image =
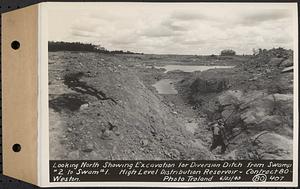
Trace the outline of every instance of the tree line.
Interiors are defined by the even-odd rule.
[[[48,44],[48,50],[49,52],[64,51],[72,51],[91,52],[95,52],[109,54],[140,54],[129,51],[125,51],[119,50],[110,51],[99,45],[95,45],[90,43],[70,42],[66,42],[60,41],[59,42],[49,41]]]

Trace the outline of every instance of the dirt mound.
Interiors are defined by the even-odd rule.
[[[50,120],[54,118],[64,120],[64,124],[61,124],[61,134],[65,140],[60,139],[61,145],[64,149],[64,153],[58,154],[51,154],[52,158],[61,159],[107,159],[134,160],[143,159],[147,160],[172,159],[213,159],[213,155],[209,152],[205,146],[198,142],[193,141],[193,136],[186,129],[184,124],[170,109],[170,107],[161,102],[159,96],[148,89],[140,79],[135,70],[125,65],[115,56],[103,55],[95,53],[68,53],[55,53],[56,56],[49,56],[53,63],[58,59],[64,62],[63,64],[51,64],[50,71],[53,71],[57,77],[52,79],[52,83],[62,86],[56,88],[68,88],[67,94],[56,94],[55,88],[50,89],[50,107],[56,111],[56,117],[50,117]],[[78,96],[82,103],[68,106],[74,98],[74,96]],[[58,68],[66,71],[57,72]]]

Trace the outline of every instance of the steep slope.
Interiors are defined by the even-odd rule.
[[[161,102],[160,98],[145,86],[138,77],[136,71],[131,67],[126,65],[119,57],[94,53],[83,53],[57,52],[50,54],[49,75],[49,91],[50,121],[53,123],[60,123],[58,128],[57,124],[50,125],[50,159],[147,159],[151,160],[160,159],[213,159],[214,157],[202,144],[199,139],[194,139],[192,135],[186,130],[182,121],[173,115],[168,106]],[[55,146],[51,146],[58,143],[63,150],[57,150]]]

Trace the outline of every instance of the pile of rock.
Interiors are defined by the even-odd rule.
[[[293,52],[292,50],[288,50],[281,48],[276,48],[269,50],[264,50],[262,51],[258,54],[246,64],[246,69],[255,70],[261,70],[261,68],[265,68],[272,69],[272,68],[281,69],[287,67],[293,66]]]

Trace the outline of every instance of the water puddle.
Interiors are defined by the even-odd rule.
[[[168,65],[164,66],[155,66],[155,68],[160,69],[162,68],[167,70],[163,73],[166,73],[171,71],[180,70],[178,71],[188,72],[201,71],[205,71],[210,69],[223,68],[232,68],[235,66],[202,66],[186,65]]]
[[[174,84],[178,81],[177,80],[171,79],[163,79],[157,82],[153,85],[151,86],[155,87],[159,94],[177,94],[178,92],[175,88]]]
[[[222,68],[232,68],[235,66],[202,66],[184,65],[168,65],[164,66],[156,66],[154,67],[158,69],[162,68],[167,70],[163,73],[166,73],[170,71],[179,70],[185,72],[204,71],[211,69]],[[178,94],[178,91],[176,90],[174,84],[178,81],[174,79],[162,79],[151,86],[155,87],[159,94]]]

